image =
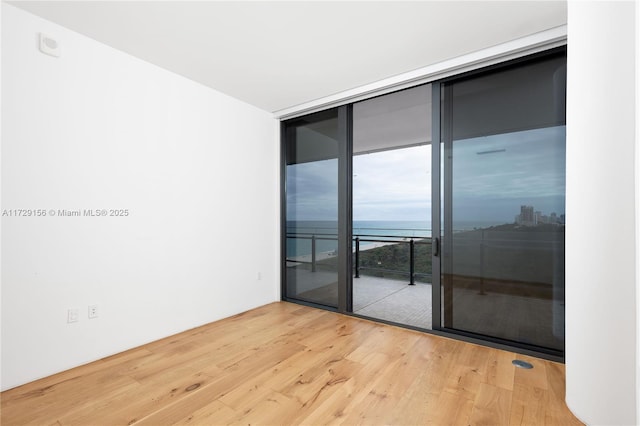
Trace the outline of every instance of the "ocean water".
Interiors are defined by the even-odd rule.
[[[337,251],[337,221],[298,221],[287,223],[287,257],[310,255],[312,251],[312,236],[315,236],[316,253],[325,253]],[[358,236],[362,239],[372,239],[381,241],[408,238],[425,238],[431,236],[431,221],[353,221],[353,236]],[[498,222],[489,222],[455,221],[455,231],[472,230],[476,228],[484,228],[502,223]],[[361,248],[374,242],[360,241]]]
[[[312,253],[312,241],[311,236],[315,236],[316,253],[337,252],[337,223],[329,221],[299,221],[287,223],[287,257],[294,257],[308,255]],[[353,235],[366,239],[374,239],[383,241],[410,237],[419,238],[429,237],[431,233],[430,221],[353,221]],[[363,241],[359,244],[363,247],[374,242]]]
[[[431,237],[431,221],[353,221],[353,232],[354,236],[358,235],[365,236],[380,236],[403,237]]]

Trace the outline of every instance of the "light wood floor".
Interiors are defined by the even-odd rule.
[[[569,412],[564,402],[564,365],[367,321],[281,301],[55,375],[2,393],[2,425],[120,425],[309,424],[392,424],[396,425],[451,424],[529,424],[580,424]],[[517,369],[510,363],[515,357],[532,362],[533,370]]]

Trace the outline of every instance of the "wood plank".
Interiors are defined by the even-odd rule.
[[[175,425],[185,426],[190,425],[202,425],[225,424],[230,423],[239,414],[218,400],[216,400],[191,413],[186,417],[173,423]]]
[[[422,368],[428,363],[428,356],[423,352],[425,340],[417,332],[414,336],[408,335],[415,338],[412,345],[403,347],[406,341],[402,340],[397,342],[398,352],[393,356],[388,356],[392,361],[380,370],[365,398],[360,401],[358,410],[352,410],[352,414],[346,417],[345,423],[360,422],[371,424],[379,424],[388,423],[391,419],[396,418],[396,411],[399,403],[407,393],[407,390],[412,388],[415,382],[419,381]]]
[[[439,394],[439,398],[431,411],[427,413],[427,417],[424,424],[445,425],[468,425],[474,402],[458,394],[453,394],[445,391]],[[496,422],[495,425],[500,424]]]
[[[90,374],[84,375],[80,370],[68,375],[73,377],[42,387],[50,380],[37,381],[16,389],[2,393],[2,424],[26,425],[31,424],[53,423],[63,416],[73,412],[81,407],[90,406],[103,400],[115,398],[119,395],[139,388],[139,383],[130,377],[114,375],[107,371],[90,366]],[[96,395],[100,396],[96,400]]]
[[[294,398],[290,398],[280,393],[272,391],[256,404],[252,406],[243,409],[242,414],[231,420],[232,424],[262,425],[294,424],[286,420],[293,417],[299,412],[301,407],[300,403]]]
[[[362,361],[362,368],[341,386],[314,409],[304,412],[296,418],[306,424],[340,424],[346,421],[353,411],[358,409],[362,401],[371,391],[381,370],[390,364],[389,357],[384,354],[373,352]]]
[[[141,419],[153,413],[161,411],[169,405],[174,404],[187,396],[190,392],[194,392],[210,383],[214,379],[201,373],[190,374],[187,367],[168,372],[154,381],[130,390],[108,399],[104,399],[97,403],[93,401],[89,404],[84,404],[61,416],[60,420],[62,424],[70,424],[87,425],[95,423],[97,419],[109,418],[111,424],[126,425],[135,424]]]
[[[510,414],[512,393],[507,390],[490,384],[482,383],[479,389],[474,402],[470,420],[471,424],[478,425],[485,425],[508,424],[510,420]]]
[[[8,425],[50,425],[129,424],[133,425],[274,424],[547,424],[567,425],[580,424],[564,404],[564,366],[556,363],[289,303],[277,302],[161,340],[2,393],[1,422]],[[535,365],[533,370],[516,369],[510,362],[516,358],[524,359]]]
[[[514,386],[514,390],[512,394],[512,404],[510,410],[510,418],[509,423],[513,425],[529,425],[536,421],[540,424],[544,424],[545,414],[545,404],[547,400],[547,392],[543,389],[528,387],[519,383]]]
[[[279,391],[284,395],[297,400],[301,405],[301,414],[315,410],[326,399],[334,392],[355,373],[363,366],[343,358],[324,363],[314,364],[309,370],[305,371]]]
[[[514,386],[515,370],[513,367],[512,362],[515,354],[501,350],[496,350],[494,351],[490,351],[487,361],[487,374],[483,382],[511,391],[512,391]]]
[[[264,370],[271,368],[294,354],[303,350],[303,346],[290,342],[281,342],[271,345],[265,350],[241,358],[234,364],[221,368],[220,374],[211,382],[199,387],[196,392],[190,392],[181,400],[175,402],[165,409],[157,411],[140,420],[137,424],[153,425],[162,424],[168,424],[182,420],[190,414],[202,408],[212,401],[217,400],[252,378]]]
[[[514,355],[514,359],[518,359],[523,360],[532,364],[533,369],[514,368],[514,384],[520,384],[532,388],[547,390],[549,386],[547,375],[546,365],[547,361],[529,356],[517,354],[519,355]]]
[[[512,395],[512,402],[510,412],[510,423],[516,425],[549,424],[577,425],[581,424],[569,411],[564,401],[564,368],[559,364],[549,361],[532,359],[535,360],[533,370],[526,370],[516,369],[516,378]],[[526,360],[532,362],[530,357]],[[528,372],[534,374],[526,374]]]

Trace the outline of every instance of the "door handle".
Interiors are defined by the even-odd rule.
[[[432,248],[433,256],[439,256],[440,252],[440,239],[436,237],[432,239]]]

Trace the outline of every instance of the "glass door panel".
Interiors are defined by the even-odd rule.
[[[565,57],[563,53],[444,84],[443,88],[442,229],[441,289],[442,293],[442,328],[489,337],[558,352],[564,350],[564,247],[565,211]]]
[[[285,191],[286,195],[285,216],[286,231],[285,244],[285,297],[338,308],[338,171],[339,158],[338,111],[334,109],[288,122],[285,129]]]
[[[423,85],[353,104],[353,226],[353,312],[360,315],[430,330],[432,324],[431,251],[431,107],[432,85]]]

